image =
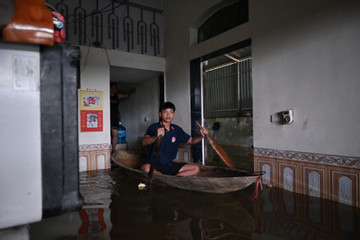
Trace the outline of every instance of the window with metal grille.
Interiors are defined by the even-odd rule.
[[[205,88],[205,97],[206,101],[205,110],[205,118],[228,117],[235,117],[252,115],[252,89],[251,66],[251,58],[247,58],[247,59],[234,63],[228,65],[206,70],[204,74]]]

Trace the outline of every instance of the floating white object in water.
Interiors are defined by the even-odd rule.
[[[141,190],[145,189],[146,185],[147,184],[141,183],[138,184],[138,189]]]

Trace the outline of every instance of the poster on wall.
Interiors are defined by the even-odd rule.
[[[103,131],[103,91],[90,91],[80,90],[80,116],[81,126],[80,131],[84,132]]]

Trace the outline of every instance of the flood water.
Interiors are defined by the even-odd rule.
[[[84,205],[82,210],[55,217],[51,217],[30,225],[30,240],[58,240],[93,239],[142,240],[183,239],[187,240],[214,239],[264,239],[268,240],[285,239],[360,239],[360,226],[359,209],[333,202],[310,197],[266,186],[255,195],[255,185],[236,193],[221,195],[200,193],[155,187],[144,190],[137,189],[139,182],[124,175],[120,168],[80,173],[80,189],[84,199]]]

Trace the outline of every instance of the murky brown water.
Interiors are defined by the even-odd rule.
[[[249,154],[252,149],[248,147],[242,147],[234,146],[222,145],[222,147],[229,157],[234,163],[236,168],[246,170],[251,172],[254,168],[254,163],[253,156]],[[217,154],[213,148],[208,146],[207,149],[207,157],[206,163],[207,165],[220,166],[226,167],[225,163],[221,160],[220,156]]]
[[[259,192],[259,197],[254,200],[254,186],[233,194],[217,195],[183,191],[153,187],[147,190],[138,190],[138,181],[125,177],[119,168],[94,172],[84,172],[80,174],[80,188],[85,201],[84,207],[81,211],[44,219],[40,222],[30,225],[30,240],[97,239],[137,240],[188,239],[270,239],[360,239],[360,224],[359,209],[329,201],[313,198],[274,188],[264,187],[263,191]]]

